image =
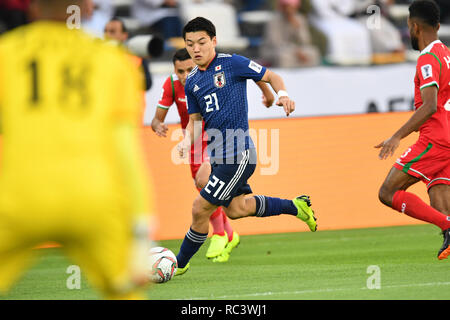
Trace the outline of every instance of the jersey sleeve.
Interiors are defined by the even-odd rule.
[[[255,62],[245,57],[236,54],[231,57],[234,71],[236,76],[247,79],[251,79],[255,81],[260,81],[266,72],[266,68]]]
[[[174,101],[174,95],[173,82],[172,77],[168,77],[164,83],[162,89],[161,97],[158,103],[157,107],[166,110],[170,108]]]
[[[200,107],[196,98],[192,93],[190,87],[186,84],[185,88],[186,102],[188,113],[191,114],[200,113],[201,111]]]
[[[440,74],[441,64],[438,58],[432,53],[425,53],[419,57],[417,65],[417,73],[419,81],[419,86],[421,90],[427,87],[435,85],[439,90],[439,80]]]

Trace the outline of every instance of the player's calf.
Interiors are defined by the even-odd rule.
[[[450,185],[442,184],[437,184],[428,189],[429,196],[430,200],[430,205],[437,210],[442,213],[448,216],[450,215]]]
[[[246,198],[245,199],[245,195],[241,195],[236,197],[231,201],[230,205],[226,208],[224,210],[228,218],[234,220],[246,217],[255,215],[256,209],[256,203],[254,197]]]

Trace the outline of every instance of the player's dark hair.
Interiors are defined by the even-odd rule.
[[[420,20],[424,23],[434,28],[436,28],[440,22],[440,9],[438,5],[432,0],[415,0],[409,7],[410,18],[416,18]]]
[[[203,17],[196,17],[188,22],[184,27],[183,30],[183,38],[186,39],[186,33],[190,32],[194,32],[205,31],[211,39],[216,36],[216,29],[213,23],[209,20]]]
[[[122,32],[127,33],[128,33],[128,30],[124,22],[121,18],[117,17],[113,17],[109,22],[120,22],[122,30]]]
[[[177,50],[173,56],[173,58],[172,60],[174,64],[177,61],[184,61],[190,59],[191,59],[191,57],[188,52],[186,48],[182,48],[182,49]]]

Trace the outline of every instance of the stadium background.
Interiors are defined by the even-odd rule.
[[[390,8],[390,17],[401,34],[406,50],[400,54],[373,54],[367,63],[347,61],[341,65],[323,59],[321,65],[311,68],[273,69],[285,79],[288,91],[297,104],[297,111],[287,119],[277,107],[267,109],[261,105],[261,97],[255,85],[249,83],[249,109],[250,127],[257,132],[279,130],[279,171],[273,175],[263,175],[261,170],[271,165],[260,161],[250,183],[255,193],[291,198],[301,194],[310,194],[318,219],[320,230],[415,224],[419,223],[384,206],[377,200],[378,189],[396,158],[417,138],[416,133],[403,140],[397,153],[388,161],[379,161],[374,146],[388,137],[411,116],[412,107],[414,67],[417,56],[410,48],[406,23],[408,0],[396,0]],[[157,221],[155,240],[182,239],[191,221],[190,211],[193,200],[197,195],[187,164],[174,164],[172,154],[178,140],[170,136],[179,128],[176,108],[170,109],[167,120],[170,129],[168,138],[162,139],[156,136],[149,126],[161,93],[162,82],[173,70],[170,59],[174,51],[183,44],[180,38],[165,38],[163,55],[150,59],[149,65],[153,80],[151,89],[147,92],[142,131],[144,147],[153,179]],[[275,10],[274,1],[195,1],[180,17],[182,24],[189,14],[196,16],[203,14],[214,22],[218,29],[218,51],[242,54],[262,63],[258,52],[263,36],[261,32]],[[137,35],[141,27],[137,18],[132,16],[132,0],[98,0],[91,22],[84,27],[100,37],[105,23],[114,15],[120,16],[126,24],[132,35]],[[307,231],[304,226],[285,217],[263,219],[251,218],[231,222],[233,227],[242,235],[250,234]],[[419,183],[411,190],[428,202],[425,185]],[[443,22],[440,38],[448,45],[450,24]],[[0,19],[0,32],[7,27],[2,21],[8,13],[2,8]],[[181,4],[191,0],[178,0]],[[228,10],[212,10],[220,7]],[[269,149],[275,147],[269,142]],[[5,2],[0,1],[0,9]]]

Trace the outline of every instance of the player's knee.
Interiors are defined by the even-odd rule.
[[[378,193],[378,197],[380,201],[381,202],[387,206],[391,207],[392,203],[393,193],[390,188],[388,188],[384,183],[380,188]]]
[[[200,190],[201,189],[203,189],[206,184],[208,180],[209,179],[204,179],[201,177],[196,177],[194,181],[195,185],[196,188]]]
[[[194,201],[192,208],[192,215],[193,221],[199,221],[205,219],[209,219],[210,211],[212,211],[209,204],[203,198],[199,197],[197,197]]]

